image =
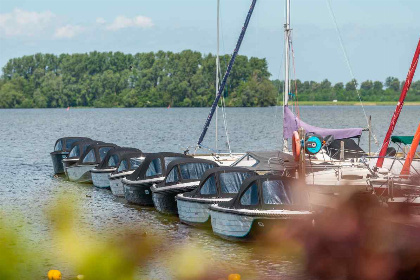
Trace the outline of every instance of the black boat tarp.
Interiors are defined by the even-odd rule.
[[[308,209],[307,195],[303,188],[299,188],[299,180],[288,177],[269,174],[271,175],[261,175],[250,177],[244,181],[237,195],[230,202],[223,202],[219,204],[221,207],[233,209],[264,210],[279,210],[283,209],[290,210],[299,210]]]
[[[349,138],[345,139],[336,140],[333,140],[329,145],[325,146],[328,155],[332,158],[338,160],[340,159],[341,149],[341,142],[345,143],[344,144],[344,159],[359,158],[363,157],[367,155],[353,139]]]
[[[69,152],[71,149],[73,143],[80,141],[87,140],[91,140],[90,138],[84,137],[62,137],[64,138],[59,138],[56,142],[54,146],[54,152]]]
[[[163,152],[159,153],[148,153],[145,158],[143,162],[133,173],[126,177],[127,180],[134,181],[142,180],[148,178],[163,177],[166,172],[166,169],[170,162],[182,158],[191,158],[193,157],[180,153]]]
[[[88,146],[86,150],[84,152],[80,157],[76,164],[79,165],[84,165],[99,164],[105,157],[108,152],[112,149],[120,146],[115,145],[117,144],[100,142],[101,143],[94,143]]]
[[[78,159],[86,150],[90,145],[95,144],[103,143],[105,142],[94,140],[82,140],[80,141],[74,142],[71,147],[69,154],[67,158],[70,159]]]
[[[216,162],[209,160],[197,158],[183,158],[174,160],[169,163],[164,181],[156,187],[168,185],[178,184],[184,182],[199,181],[206,171],[219,165]]]
[[[108,152],[105,157],[101,162],[96,168],[97,170],[100,169],[116,168],[124,158],[124,156],[137,157],[143,156],[142,155],[142,151],[136,148],[121,147],[117,147],[108,151]]]
[[[197,189],[193,191],[184,194],[185,197],[198,198],[223,198],[232,197],[236,195],[240,188],[243,181],[252,176],[258,175],[255,171],[250,170],[246,168],[234,167],[226,166],[228,167],[218,167],[207,170],[202,177],[199,185]]]

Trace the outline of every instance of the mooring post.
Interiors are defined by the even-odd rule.
[[[305,179],[306,171],[305,152],[305,131],[302,127],[298,129],[299,137],[300,138],[302,143],[301,146],[301,151],[299,161],[299,169],[300,171],[299,178]]]

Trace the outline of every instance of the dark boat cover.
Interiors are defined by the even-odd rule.
[[[360,137],[362,133],[362,128],[333,129],[321,128],[310,125],[306,123],[301,120],[292,112],[288,106],[284,106],[284,111],[283,134],[284,139],[288,139],[292,138],[293,132],[298,130],[301,126],[304,128],[306,133],[312,133],[320,135],[323,137],[330,135],[334,135],[334,139],[339,139],[337,140],[349,138]]]
[[[342,139],[340,140],[333,140],[330,144],[325,147],[327,153],[331,158],[339,160],[340,159],[341,145],[341,141],[345,142],[344,143],[344,159],[359,158],[360,158],[367,155],[353,139]]]
[[[234,197],[238,192],[244,180],[252,176],[258,175],[255,171],[250,170],[246,168],[234,167],[227,166],[229,167],[218,167],[207,170],[202,177],[198,188],[193,191],[186,193],[184,193],[184,197],[199,198],[225,198]]]
[[[242,157],[232,164],[232,166],[239,167],[246,167],[253,170],[258,171],[265,171],[280,172],[286,170],[291,170],[296,168],[297,164],[294,159],[293,155],[287,154],[280,151],[275,150],[273,151],[264,151],[248,152]]]
[[[136,152],[132,153],[129,153],[121,155],[121,158],[119,163],[116,167],[117,169],[111,174],[117,174],[121,172],[124,172],[134,170],[138,168],[144,161],[144,160],[148,153]]]
[[[120,147],[115,144],[111,143],[106,143],[100,142],[102,143],[94,143],[88,146],[84,153],[82,154],[76,164],[79,165],[99,164],[105,157],[109,150],[110,150],[117,147]]]
[[[120,147],[116,147],[108,151],[108,152],[105,157],[101,162],[96,169],[107,169],[111,167],[115,167],[119,166],[120,163],[123,158],[124,155],[128,155],[140,157],[142,154],[141,150],[140,150],[136,148]]]
[[[71,150],[72,144],[78,141],[85,140],[91,140],[90,138],[84,137],[62,137],[64,138],[59,138],[56,142],[54,148],[54,152],[60,152],[60,151],[64,152],[68,152]]]
[[[265,210],[279,210],[283,209],[292,210],[304,210],[308,209],[307,195],[303,188],[299,188],[299,181],[293,178],[276,175],[259,175],[248,178],[244,181],[238,193],[231,201],[219,203],[219,207],[234,209]]]
[[[78,159],[86,150],[89,146],[93,144],[98,144],[103,143],[105,142],[94,140],[79,140],[81,141],[74,142],[71,147],[70,152],[67,158],[70,159]]]
[[[168,186],[185,182],[198,181],[200,180],[207,170],[217,167],[219,166],[216,162],[209,160],[197,158],[184,158],[180,159],[174,160],[169,163],[165,176],[165,180],[161,183],[156,186],[159,187]]]
[[[165,152],[159,153],[148,153],[142,164],[136,169],[133,173],[126,177],[127,180],[133,181],[142,180],[147,178],[151,178],[162,177],[166,172],[167,167],[171,161],[176,160],[182,158],[191,158],[193,157],[183,154],[179,153]]]

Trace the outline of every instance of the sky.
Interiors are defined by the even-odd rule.
[[[120,51],[126,53],[148,52],[161,50],[177,52],[187,49],[208,53],[216,53],[216,10],[217,0],[70,0],[12,0],[0,0],[0,67],[4,66],[9,59],[37,53],[83,53],[93,51]],[[348,82],[352,77],[340,46],[338,34],[327,5],[330,1],[355,78],[361,82],[368,79],[384,81],[389,75],[405,80],[420,34],[420,0],[295,0],[291,0],[291,26],[293,30],[294,69],[292,78],[317,81],[328,79],[333,82]],[[284,38],[285,0],[258,0],[239,54],[267,59],[272,79],[283,78]],[[220,53],[231,54],[234,48],[249,7],[251,0],[220,0],[221,28]],[[417,72],[416,81],[420,77]]]

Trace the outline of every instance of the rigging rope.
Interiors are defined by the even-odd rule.
[[[230,154],[232,154],[230,142],[229,133],[227,124],[227,120],[226,109],[225,100],[223,96],[222,97],[222,109],[223,123],[225,131],[226,139],[226,143]],[[225,47],[224,42],[223,29],[222,20],[223,18],[221,14],[222,10],[221,8],[220,13],[220,35],[222,43],[222,49],[224,54],[225,52]],[[219,65],[219,72],[218,70],[219,76],[219,81],[223,80],[222,79],[221,74],[221,67],[219,62],[218,67]],[[225,57],[224,60],[226,62]]]
[[[226,109],[225,100],[223,96],[222,97],[222,112],[224,124],[225,131],[226,137],[226,142],[229,152],[229,154],[232,154],[230,143],[228,130],[226,114],[225,107]]]
[[[223,123],[224,128],[226,137],[226,144],[228,148],[230,156],[232,154],[230,142],[228,128],[227,121],[226,108],[225,99],[222,93],[221,100],[221,107],[222,111]],[[221,76],[220,66],[220,62],[219,65],[219,75]],[[220,79],[219,80],[220,82]]]
[[[295,100],[295,104],[297,115],[297,116],[300,120],[300,113],[298,99],[297,81],[296,76],[295,58],[293,46],[293,40],[291,39],[290,42],[290,46],[292,54],[293,75],[294,78],[295,92],[296,99]],[[291,37],[292,38],[293,33],[291,33]]]
[[[218,103],[227,81],[229,75],[234,63],[244,37],[249,23],[255,6],[257,0],[253,0],[252,2],[244,24],[241,31],[240,35],[234,50],[228,66],[222,81],[217,95],[213,103],[209,114],[204,125],[203,130],[201,134],[197,143],[197,146],[200,147],[202,142],[203,141],[211,122],[214,113]]]
[[[345,58],[347,66],[355,86],[359,101],[362,107],[366,122],[371,132],[375,143],[378,147],[379,143],[375,134],[374,134],[368,119],[364,105],[358,89],[357,88],[357,84],[355,76],[348,57],[339,28],[333,11],[331,5],[331,0],[326,0],[328,8],[338,36],[341,48]]]
[[[279,80],[278,89],[278,93],[275,107],[274,122],[275,124],[279,123],[277,122],[278,110],[279,107],[280,93],[284,99],[284,94],[282,94],[281,89],[281,82],[280,77],[282,73],[284,58],[284,46],[282,43],[283,49],[282,54],[282,58],[280,63],[280,67],[278,75],[278,82]],[[276,134],[276,143],[280,143],[280,134]],[[279,122],[282,123],[284,126],[284,123],[283,122]],[[284,103],[284,100],[283,101]]]

